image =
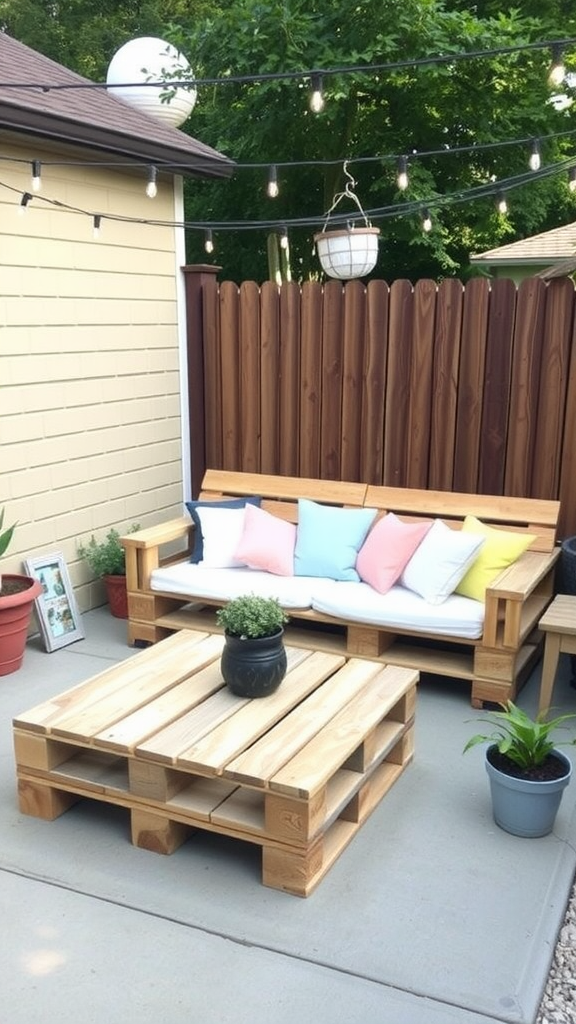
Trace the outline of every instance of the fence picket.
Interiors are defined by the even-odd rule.
[[[436,322],[434,342],[433,383],[431,410],[430,450],[427,485],[431,489],[451,491],[454,467],[456,435],[456,419],[461,338],[462,334],[463,284],[457,279],[446,279],[439,285],[436,304]]]
[[[504,488],[505,494],[516,495],[530,494],[530,489],[537,423],[539,374],[541,363],[545,305],[546,301],[546,285],[541,279],[529,278],[520,283],[517,295],[517,310],[514,337],[510,399],[510,413]]]
[[[386,282],[374,280],[368,283],[366,295],[367,306],[366,321],[366,341],[361,402],[360,441],[361,447],[359,481],[376,484],[383,480],[384,410],[384,396],[386,392],[388,345],[389,288]]]

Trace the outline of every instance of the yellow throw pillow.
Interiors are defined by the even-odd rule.
[[[513,564],[535,539],[535,535],[500,530],[483,523],[473,516],[466,516],[462,527],[463,531],[484,534],[487,538],[476,559],[456,588],[456,593],[479,601],[484,601],[486,588],[504,569]]]

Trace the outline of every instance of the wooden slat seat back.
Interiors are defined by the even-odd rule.
[[[361,483],[288,477],[255,473],[248,473],[208,469],[205,474],[199,500],[214,500],[255,495],[262,496],[262,508],[292,522],[297,522],[298,500],[302,498],[329,505],[354,508],[364,507],[367,485]]]
[[[509,496],[498,496],[427,490],[422,490],[371,485],[367,487],[365,505],[383,512],[391,511],[405,519],[422,519],[438,517],[457,526],[468,515],[474,515],[483,522],[497,528],[534,534],[535,538],[529,550],[550,552],[554,550],[560,507],[559,501]]]

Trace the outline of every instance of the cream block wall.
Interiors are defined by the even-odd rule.
[[[77,555],[77,543],[116,527],[121,533],[136,521],[146,526],[181,513],[183,497],[176,238],[174,228],[106,220],[106,214],[174,222],[174,181],[158,176],[158,196],[152,201],[145,195],[146,170],[51,166],[50,161],[81,159],[29,142],[3,147],[0,170],[0,507],[5,506],[5,525],[18,521],[13,543],[0,568],[5,572],[22,571],[22,558],[62,551],[81,611],[104,602],[103,590]],[[42,192],[35,194],[23,215],[19,206],[22,193],[31,190],[31,160],[42,159]],[[100,237],[94,240],[92,214],[102,214]],[[49,204],[47,198],[88,212],[72,212]]]

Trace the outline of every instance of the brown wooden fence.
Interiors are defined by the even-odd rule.
[[[576,354],[575,291],[572,279],[527,279],[518,287],[510,280],[473,279],[464,286],[459,280],[370,282],[284,284],[218,282],[214,267],[186,267],[193,490],[198,490],[205,466],[220,468],[472,492],[554,498],[562,500],[560,537],[576,534]]]

